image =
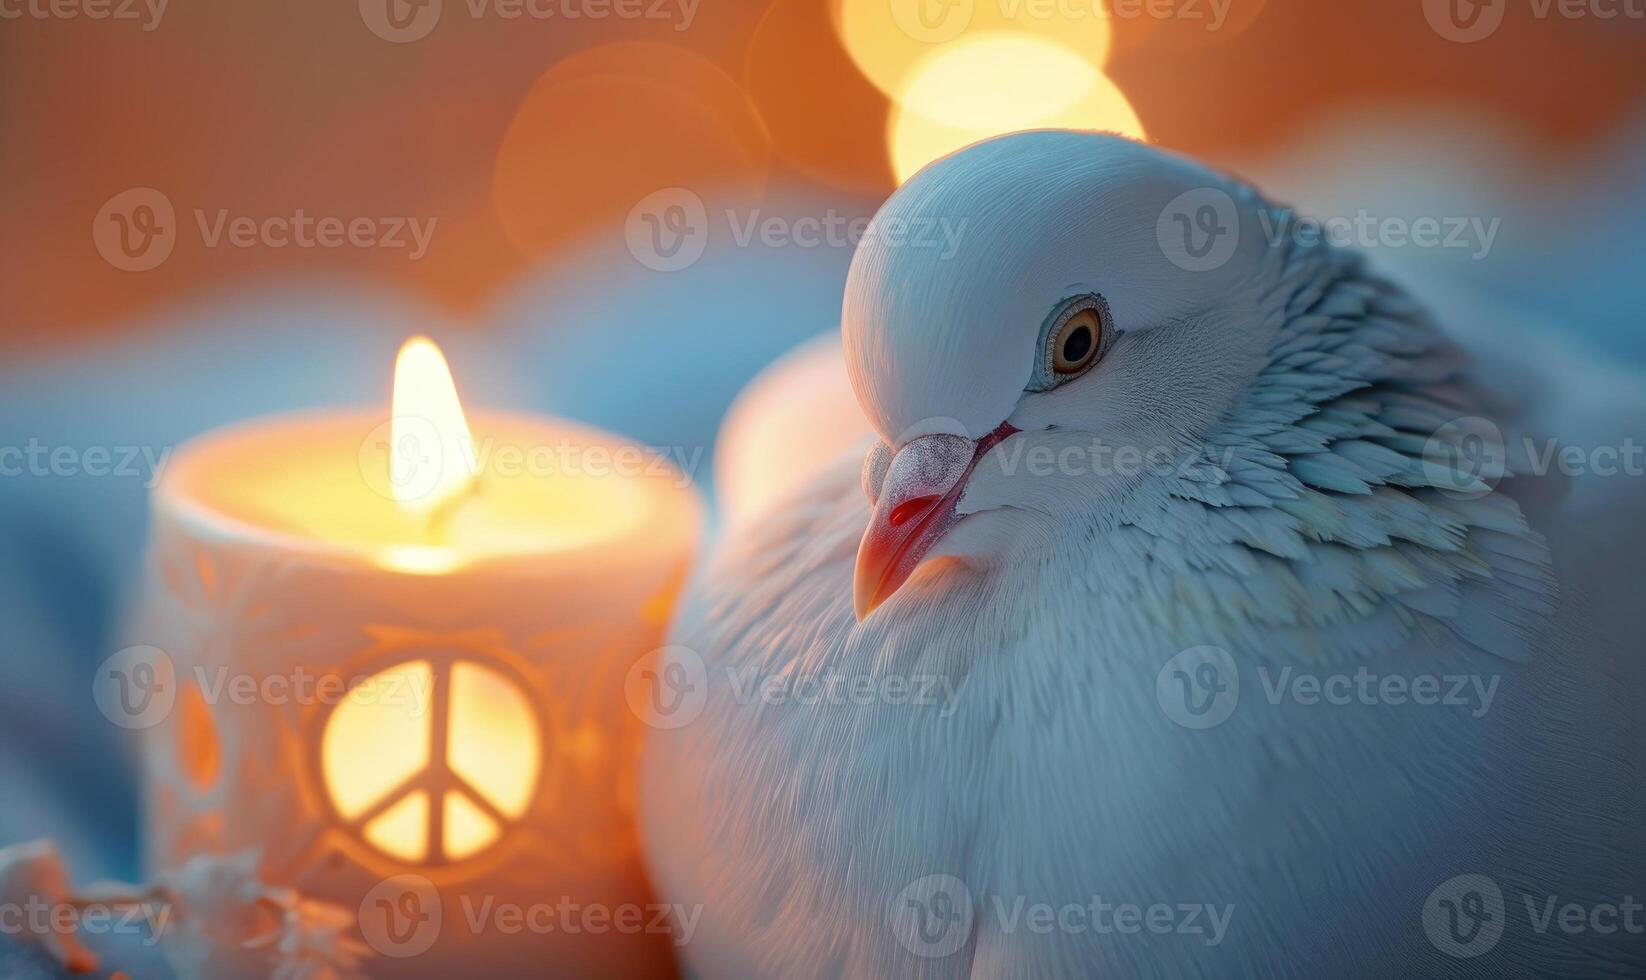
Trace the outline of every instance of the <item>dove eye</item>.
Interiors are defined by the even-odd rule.
[[[1095,294],[1085,294],[1065,301],[1055,308],[1042,328],[1039,363],[1028,387],[1029,391],[1046,391],[1085,373],[1102,358],[1118,334],[1111,326],[1109,310],[1103,298]]]
[[[1095,358],[1103,330],[1101,319],[1096,309],[1086,309],[1078,312],[1067,320],[1053,341],[1053,371],[1061,376],[1077,373],[1087,368]]]

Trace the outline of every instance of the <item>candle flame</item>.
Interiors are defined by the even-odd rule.
[[[392,401],[391,450],[389,454],[390,484],[397,502],[408,511],[426,516],[471,491],[479,469],[473,441],[448,364],[438,346],[427,337],[415,336],[406,341],[399,351],[395,367]]]

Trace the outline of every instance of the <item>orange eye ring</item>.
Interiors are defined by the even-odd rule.
[[[1070,375],[1082,372],[1092,364],[1102,347],[1105,328],[1102,317],[1096,308],[1088,308],[1075,313],[1061,326],[1050,347],[1052,371],[1059,375]]]

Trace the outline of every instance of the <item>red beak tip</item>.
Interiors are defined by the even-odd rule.
[[[924,492],[892,504],[884,499],[878,502],[860,544],[854,571],[853,602],[857,622],[862,622],[902,587],[936,540],[954,524],[956,504],[979,460],[995,445],[1019,430],[1004,422],[993,433],[973,445],[971,456],[962,469],[955,469],[951,446],[930,441],[937,437],[921,437],[904,446],[892,463],[894,471],[901,465],[913,473],[924,473]]]

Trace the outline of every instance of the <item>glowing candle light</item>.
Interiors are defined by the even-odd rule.
[[[403,345],[396,359],[392,403],[391,446],[402,446],[419,439],[425,429],[434,431],[442,457],[455,465],[442,467],[433,486],[416,492],[418,456],[413,452],[390,452],[390,483],[397,503],[411,511],[430,512],[466,494],[474,485],[478,464],[472,438],[447,362],[438,347],[425,337],[414,337]]]
[[[669,970],[668,936],[473,928],[476,907],[533,907],[549,896],[614,910],[647,902],[632,823],[632,780],[640,723],[623,696],[628,670],[656,645],[697,536],[701,507],[683,476],[616,436],[561,421],[485,411],[466,416],[446,360],[432,341],[416,337],[403,347],[394,369],[393,415],[344,411],[264,419],[203,436],[177,452],[155,495],[147,582],[133,630],[166,658],[161,676],[176,704],[147,731],[147,852],[152,865],[175,869],[195,854],[257,851],[262,878],[360,911],[362,937],[383,955],[372,976],[440,976],[551,961],[572,972],[635,974]]]

